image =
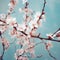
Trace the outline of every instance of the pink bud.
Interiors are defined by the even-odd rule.
[[[42,14],[43,15],[46,13],[43,11]]]

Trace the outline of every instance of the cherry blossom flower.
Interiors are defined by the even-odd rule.
[[[33,11],[29,8],[19,8],[19,10],[20,14],[22,12],[26,15],[27,14],[28,15],[33,13]]]
[[[26,24],[24,23],[20,24],[18,24],[17,30],[24,31],[26,28]]]
[[[60,37],[58,37],[58,40],[60,40]]]
[[[3,23],[4,22],[0,22],[1,26]]]
[[[42,19],[45,23],[46,19],[45,15],[42,15]]]
[[[21,45],[22,44],[19,39],[16,43],[16,44]]]
[[[55,34],[57,36],[55,37],[60,37],[60,31],[59,31]]]
[[[24,41],[25,42],[21,36],[19,40],[17,40],[16,44],[19,45],[24,46],[25,45]]]
[[[51,41],[49,41],[48,43],[47,41],[46,49],[49,50],[51,50],[49,49],[53,47]]]
[[[29,0],[22,0],[23,4],[24,4]]]
[[[18,0],[10,0],[10,3],[8,4],[9,8],[8,12],[9,14],[12,13],[14,8],[18,2]]]
[[[7,30],[8,30],[8,26],[6,25],[4,26],[0,26],[0,30],[2,34],[3,33]]]
[[[27,36],[21,35],[18,39],[16,43],[16,44],[21,45],[24,47],[24,46],[28,45],[30,41],[29,42],[29,37]]]
[[[8,40],[7,40],[4,38],[2,38],[2,42],[1,40],[2,44],[4,44],[5,51],[6,50],[7,50],[9,46],[9,44]]]
[[[21,55],[25,52],[24,51],[23,49],[17,49],[16,54]]]
[[[0,19],[4,21],[6,17],[6,14],[2,14],[4,13],[0,14]]]
[[[23,36],[23,34],[17,31],[16,38],[21,40],[21,39]]]
[[[6,20],[7,24],[9,24],[11,26],[17,26],[16,20],[17,19],[9,16],[8,16]]]
[[[37,20],[38,20],[41,14],[39,11],[35,13],[37,14],[34,15],[34,19]]]
[[[24,13],[27,14],[31,14],[32,12],[33,11],[29,8],[24,8]]]
[[[55,35],[58,39],[59,41],[60,39],[60,31],[58,31]]]
[[[21,55],[25,52],[24,51],[23,49],[18,49],[15,54],[15,59],[18,60],[16,59],[21,60],[28,60],[28,58]]]
[[[29,43],[27,49],[26,47],[25,52],[29,52],[31,55],[31,57],[34,57],[35,55],[34,47],[34,43]]]
[[[31,20],[29,24],[29,25],[31,29],[35,27],[38,28],[40,25],[41,27],[42,21],[42,20],[38,22],[39,18],[41,13],[40,12],[36,12],[36,14],[34,16],[34,20]]]
[[[23,10],[22,8],[19,8],[19,11],[20,13],[24,11]]]
[[[32,16],[26,15],[23,16],[23,17],[26,24],[30,24],[28,23],[32,20]]]
[[[13,37],[16,37],[17,33],[18,34],[16,30],[14,29],[12,30],[11,30],[9,34]]]
[[[47,35],[49,39],[54,39],[54,38],[51,33],[49,34],[45,34]]]
[[[37,21],[31,20],[29,24],[30,29],[34,28],[34,27],[38,28],[38,26],[36,22]]]
[[[15,6],[18,2],[18,0],[11,0],[9,4],[7,5],[11,8],[14,8]]]
[[[45,15],[42,15],[41,19],[39,20],[41,13],[39,11],[35,13],[34,17],[34,21],[36,21],[36,24],[41,27],[42,26],[42,22],[46,21],[45,20]]]
[[[51,33],[46,35],[49,37],[47,38],[54,39],[54,37],[58,37],[59,39],[60,35],[60,31],[56,32],[56,33],[52,35]]]
[[[15,55],[16,60],[18,59],[19,60],[28,60],[28,58],[24,56],[20,56],[18,57]]]
[[[16,60],[18,59],[18,58],[15,52],[14,57]]]
[[[29,39],[25,38],[27,39],[25,40],[24,41],[23,47],[27,46],[25,47],[27,47],[30,42]]]

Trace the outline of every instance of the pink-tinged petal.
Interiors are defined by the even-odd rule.
[[[22,0],[23,4],[24,4],[29,0]]]
[[[56,34],[56,37],[60,37],[60,32]]]
[[[51,42],[49,42],[51,41],[47,42],[46,49],[48,50],[53,47]]]
[[[7,50],[9,46],[9,41],[4,38],[2,38],[2,44],[4,44],[5,50]]]

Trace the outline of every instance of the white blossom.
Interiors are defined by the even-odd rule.
[[[45,19],[45,15],[42,15],[42,19]]]
[[[3,24],[3,22],[0,22],[0,24]]]
[[[47,50],[51,50],[49,49],[53,47],[53,46],[51,41],[48,41],[46,47]]]
[[[34,15],[34,19],[36,22],[39,18],[41,14],[39,11],[35,13],[37,14]],[[45,22],[46,18],[45,20],[45,15],[42,15],[41,19],[39,19]]]
[[[22,8],[19,8],[19,11],[20,13],[24,11],[23,10]]]
[[[49,38],[53,38],[54,39],[54,37],[52,35],[52,33],[48,34],[45,35],[49,37]]]
[[[35,20],[31,20],[29,24],[30,29],[34,28],[34,27],[38,28],[38,24]]]
[[[34,16],[34,20],[38,20],[41,14],[39,11],[37,12],[36,12]]]
[[[6,23],[12,25],[10,26],[14,26],[15,25],[16,27],[16,18],[11,17],[7,17],[6,22]]]
[[[22,0],[23,4],[24,4],[29,0]]]
[[[1,15],[0,13],[0,18],[1,20],[5,20],[6,16],[6,14],[2,13]]]
[[[15,6],[18,2],[18,0],[11,0],[11,2],[7,5],[11,8],[14,8]]]
[[[18,57],[17,56],[15,52],[14,56],[16,60],[17,60]]]
[[[8,6],[13,8],[14,7],[12,3],[9,3]]]
[[[1,40],[2,44],[4,44],[4,48],[7,49],[8,49],[9,45],[9,41],[4,38],[2,38],[2,42]]]
[[[26,28],[25,23],[21,23],[23,24],[18,24],[17,30],[24,31]]]
[[[24,52],[24,50],[22,49],[17,49],[16,52],[17,55],[22,55]]]
[[[56,38],[59,40],[60,40],[60,37]]]

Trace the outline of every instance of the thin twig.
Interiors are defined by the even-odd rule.
[[[39,21],[42,17],[43,14],[44,16],[45,12],[44,11],[46,3],[46,0],[44,0],[44,3],[41,14],[37,22],[39,22]]]
[[[31,37],[40,39],[41,40],[46,40],[51,41],[60,42],[60,40],[51,39],[49,38],[45,38],[38,36],[31,36]]]

